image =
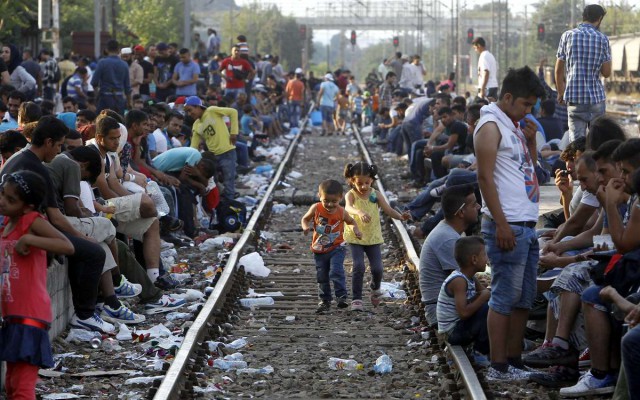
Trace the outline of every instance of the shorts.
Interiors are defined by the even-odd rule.
[[[348,116],[348,110],[341,109],[339,112],[339,118],[344,119],[346,119]]]
[[[107,201],[116,208],[116,212],[113,217],[118,221],[117,232],[131,237],[135,240],[141,241],[144,235],[157,218],[156,217],[148,218],[142,218],[140,214],[140,209],[142,193],[136,193],[131,195],[113,198]]]
[[[116,229],[109,219],[102,217],[91,217],[81,218],[66,216],[66,218],[73,228],[81,233],[90,237],[98,242],[105,252],[105,260],[102,272],[104,273],[118,266],[109,247],[108,244],[114,240],[116,235]]]
[[[539,255],[539,247],[535,229],[516,225],[510,225],[516,240],[516,246],[512,251],[506,252],[497,247],[496,240],[496,225],[494,221],[485,218],[482,222],[482,233],[486,243],[487,254],[490,261],[492,274],[491,289],[491,298],[488,306],[494,311],[503,315],[511,315],[513,308],[524,309],[531,309],[536,295],[537,270]]]
[[[322,116],[322,120],[323,122],[332,123],[333,121],[334,107],[328,106],[322,106],[321,104],[320,109]]]

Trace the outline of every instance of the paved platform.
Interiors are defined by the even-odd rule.
[[[555,210],[561,207],[559,200],[560,198],[560,193],[554,184],[549,185],[544,185],[540,187],[540,215],[550,211]]]

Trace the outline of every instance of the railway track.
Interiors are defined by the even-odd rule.
[[[310,237],[303,237],[298,221],[307,209],[320,181],[329,178],[339,179],[346,162],[370,157],[359,134],[351,136],[298,136],[293,140],[266,193],[256,208],[245,232],[230,253],[221,276],[208,299],[186,334],[182,345],[160,385],[149,389],[146,397],[160,400],[197,397],[216,398],[260,397],[265,398],[455,398],[486,399],[473,369],[463,350],[455,346],[445,349],[433,332],[423,331],[420,324],[422,314],[417,275],[418,256],[403,224],[397,221],[383,220],[385,282],[400,283],[408,298],[387,298],[382,306],[374,309],[368,302],[365,290],[365,313],[333,308],[328,314],[315,315],[318,300],[313,259],[309,249]],[[216,358],[236,352],[229,344],[238,339],[246,341],[246,345],[238,350],[250,369],[241,371],[223,370],[210,366]],[[283,212],[273,212],[273,197],[284,180],[308,193],[298,197],[297,205],[289,205]],[[238,262],[240,256],[254,250],[259,251],[271,273],[265,278],[249,276]],[[249,290],[262,294],[274,294],[274,304],[241,308],[237,299],[244,298]],[[331,370],[327,364],[330,357],[353,359],[360,364],[356,370]],[[374,361],[382,354],[388,354],[393,361],[393,373],[380,375],[373,371]],[[294,181],[287,174],[293,171],[304,171],[304,175]],[[350,275],[351,265],[349,257],[345,263],[345,271]]]

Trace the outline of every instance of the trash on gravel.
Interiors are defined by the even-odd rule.
[[[229,370],[236,370],[243,369],[247,368],[247,362],[240,360],[233,360],[215,359],[212,363],[212,367],[226,371]]]
[[[255,290],[251,288],[249,288],[246,296],[247,298],[258,297],[277,297],[284,296],[284,295],[281,291],[275,292],[271,292],[259,293],[255,292]]]
[[[187,273],[171,273],[171,276],[172,278],[180,283],[182,283],[191,278],[191,274]]]
[[[180,299],[185,299],[185,300],[190,302],[199,300],[203,298],[204,298],[204,294],[200,291],[193,289],[185,289],[187,290],[183,293],[176,293],[172,294],[172,297]]]
[[[224,356],[223,359],[229,361],[243,361],[244,357],[242,353],[238,352],[235,352],[235,353]]]
[[[75,399],[80,398],[82,397],[74,394],[68,393],[52,393],[43,396],[42,399],[49,400],[70,399]],[[88,397],[86,396],[81,396],[83,397]]]
[[[263,326],[264,327],[262,327],[257,331],[262,332],[267,332],[267,328]]]
[[[380,374],[384,374],[392,372],[393,366],[392,360],[391,359],[388,355],[384,354],[377,359],[373,368],[375,372]]]
[[[285,319],[285,321],[290,322],[292,322],[296,320],[296,316],[286,316]]]
[[[74,328],[70,329],[66,339],[64,340],[68,343],[75,342],[90,342],[96,338],[101,340],[102,336],[99,332],[95,332],[89,331],[82,329],[77,329]]]
[[[355,360],[351,359],[342,359],[334,357],[330,357],[327,363],[329,368],[333,370],[360,370],[364,369],[364,365],[359,363]]]
[[[274,305],[275,303],[274,299],[271,297],[255,297],[251,298],[246,298],[240,299],[240,303],[242,307],[249,308],[257,306],[265,306]]]
[[[381,282],[380,289],[382,292],[382,297],[388,298],[405,299],[407,298],[406,292],[401,289],[401,284],[393,282]]]
[[[274,204],[272,207],[272,212],[276,214],[279,214],[287,210],[288,209],[293,207],[293,205],[291,204]]]
[[[161,380],[165,377],[162,375],[158,376],[146,377],[139,377],[127,379],[124,383],[125,385],[138,384],[148,384],[153,382],[157,380]]]
[[[303,174],[299,172],[295,171],[291,171],[287,176],[289,178],[293,179],[297,179],[303,176]]]
[[[248,343],[245,337],[234,340],[230,343],[226,344],[226,347],[237,350],[241,348],[246,346]]]
[[[233,243],[233,239],[229,237],[223,236],[219,236],[214,238],[210,238],[206,240],[198,246],[199,250],[204,252],[223,248],[226,243]]]
[[[270,365],[268,365],[262,368],[245,368],[236,370],[237,375],[244,374],[252,375],[263,374],[271,374],[274,372],[274,368]]]
[[[250,273],[257,277],[266,277],[270,274],[271,270],[265,266],[264,261],[258,252],[253,252],[248,254],[241,257],[238,263],[240,266],[244,266],[246,273]]]
[[[301,272],[302,271],[298,268],[297,268],[292,271],[292,272],[297,274]]]
[[[179,312],[170,312],[165,317],[168,321],[183,320],[190,318],[192,314],[191,313]]]
[[[135,332],[139,335],[141,334],[146,335],[147,333],[152,337],[156,338],[165,337],[171,336],[172,332],[165,326],[163,324],[159,324],[147,330],[138,330]]]

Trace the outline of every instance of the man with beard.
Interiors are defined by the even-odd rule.
[[[145,59],[145,49],[142,45],[138,45],[134,47],[134,55],[136,63],[142,67],[143,73],[143,79],[142,83],[139,88],[139,93],[143,101],[149,99],[151,94],[149,84],[153,81],[154,73],[154,68],[153,64]],[[155,45],[151,47],[155,49]]]
[[[135,62],[133,62],[132,55],[132,51],[131,47],[121,48],[121,59],[127,63],[129,67],[129,75],[132,95],[140,94],[140,87],[143,82],[144,76],[144,72],[142,66]]]
[[[154,61],[154,79],[156,86],[156,100],[161,102],[166,100],[166,98],[175,94],[175,89],[172,78],[175,65],[178,63],[178,58],[170,54],[169,49],[169,45],[163,42],[159,42],[156,47],[158,54]]]

